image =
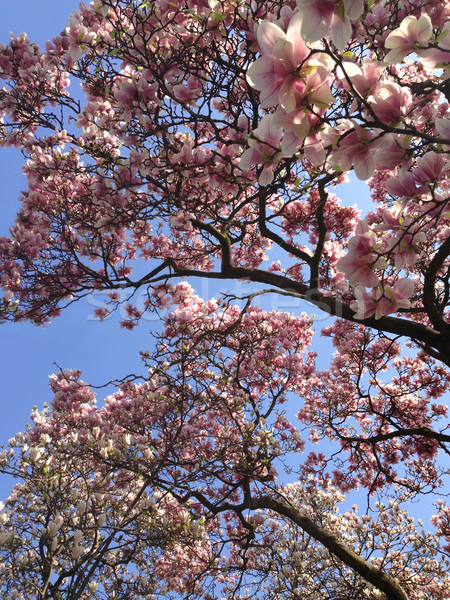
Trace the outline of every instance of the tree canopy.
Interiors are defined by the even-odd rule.
[[[41,49],[23,34],[0,46],[0,144],[23,152],[28,186],[9,237],[0,238],[1,320],[45,324],[69,305],[99,289],[108,291],[108,302],[95,313],[102,320],[126,299],[123,327],[132,330],[147,310],[161,314],[164,326],[151,351],[142,351],[143,376],[129,376],[101,403],[78,371],[62,371],[51,377],[52,400],[0,454],[0,469],[18,480],[0,515],[0,588],[3,598],[25,600],[134,600],[164,598],[327,600],[449,600],[450,508],[446,502],[450,435],[445,398],[450,382],[450,211],[448,206],[450,129],[450,35],[449,6],[433,0],[95,0],[70,15],[66,29]],[[272,294],[295,297],[334,317],[320,332],[335,346],[325,370],[317,365],[312,316],[265,309],[254,300]],[[364,212],[359,197],[351,207],[337,197],[351,176],[367,182],[373,205]],[[230,292],[226,297],[201,298],[194,289],[199,278],[228,281]],[[424,496],[435,508],[430,524],[411,518],[406,511]],[[244,282],[241,297],[231,294],[232,281]],[[360,494],[360,508],[345,503]]]

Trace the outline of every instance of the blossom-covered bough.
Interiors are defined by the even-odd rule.
[[[95,0],[70,16],[66,29],[42,50],[21,34],[0,48],[0,140],[22,150],[28,187],[10,237],[0,239],[1,319],[45,323],[66,306],[95,290],[108,290],[108,304],[96,312],[103,319],[128,295],[124,327],[132,330],[143,314],[134,297],[145,293],[145,311],[170,309],[154,352],[143,352],[147,376],[129,379],[100,405],[78,372],[62,372],[51,379],[52,401],[0,456],[0,468],[19,480],[0,515],[0,589],[4,598],[71,600],[173,597],[240,598],[439,600],[449,599],[450,508],[445,503],[450,435],[444,398],[450,383],[449,263],[449,89],[450,35],[448,7],[435,1],[287,0]],[[307,301],[335,318],[322,331],[336,348],[327,370],[319,370],[312,344],[312,318],[254,307],[255,295],[284,294]],[[249,281],[247,296],[240,302],[199,298],[185,280],[191,278]],[[340,202],[338,185],[348,182],[347,171],[368,182],[374,205],[369,212]],[[436,505],[431,527],[412,521],[405,508],[424,494]],[[358,488],[369,493],[366,514],[338,505]]]

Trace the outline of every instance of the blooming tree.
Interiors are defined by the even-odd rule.
[[[52,405],[34,413],[32,427],[12,440],[0,456],[0,468],[19,480],[0,515],[1,588],[4,597],[51,599],[189,597],[347,599],[449,599],[450,509],[444,500],[450,439],[444,396],[450,385],[449,263],[449,90],[450,36],[447,6],[434,0],[369,2],[346,0],[94,0],[70,16],[65,30],[42,50],[21,34],[0,48],[0,74],[5,83],[0,92],[0,141],[23,152],[28,186],[9,238],[0,238],[1,319],[45,324],[66,306],[96,290],[108,290],[108,303],[95,312],[103,320],[128,295],[122,326],[132,330],[144,313],[133,298],[145,293],[145,311],[169,310],[154,352],[142,352],[146,377],[131,377],[99,406],[78,372],[62,372],[51,378]],[[304,299],[335,318],[321,331],[336,347],[327,370],[319,370],[312,345],[312,318],[257,308],[252,300],[272,293]],[[201,299],[183,278],[249,281],[245,298]],[[368,213],[342,203],[337,196],[350,171],[370,186],[374,206]],[[428,531],[406,514],[406,506],[423,494],[434,494],[437,509]],[[366,514],[338,505],[358,488],[368,495]]]

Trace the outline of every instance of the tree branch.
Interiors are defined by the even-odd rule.
[[[265,188],[261,188],[259,195],[259,210],[258,223],[261,234],[274,242],[284,250],[308,264],[310,264],[311,256],[299,249],[295,246],[287,242],[280,236],[268,228],[266,224],[266,193]]]
[[[287,517],[304,531],[322,544],[335,556],[356,572],[363,578],[385,594],[388,600],[408,600],[408,596],[400,584],[391,576],[376,568],[359,555],[349,548],[335,536],[315,523],[308,517],[304,515],[294,507],[283,501],[276,500],[268,496],[264,496],[252,501],[252,508],[257,509],[266,509],[271,510],[280,515]]]
[[[318,184],[320,202],[316,211],[316,215],[318,228],[318,238],[314,255],[310,263],[311,270],[310,275],[310,285],[311,289],[315,290],[319,288],[319,270],[320,260],[322,256],[327,230],[325,225],[324,216],[324,210],[326,201],[328,197],[328,193],[325,189],[325,185],[337,177],[337,174],[329,174],[319,181]]]
[[[423,303],[431,322],[438,331],[450,333],[450,326],[443,317],[442,311],[439,311],[436,305],[435,286],[437,275],[444,262],[450,254],[450,235],[436,253],[431,261],[425,274],[422,298]]]

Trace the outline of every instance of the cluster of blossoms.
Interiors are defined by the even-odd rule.
[[[386,572],[412,597],[445,599],[448,588],[448,562],[436,536],[426,533],[401,506],[412,496],[399,488],[388,506],[375,504],[375,513],[358,516],[356,507],[343,513],[339,507],[364,451],[364,477],[358,468],[358,482],[372,488],[377,455],[368,453],[366,444],[353,443],[348,473],[332,480],[320,471],[320,463],[311,452],[303,466],[284,465],[289,455],[298,457],[306,443],[282,409],[291,391],[305,397],[307,402],[298,420],[331,433],[321,406],[340,406],[329,398],[340,387],[348,390],[354,381],[335,371],[336,380],[314,371],[314,354],[306,351],[311,339],[311,318],[251,308],[245,313],[235,306],[202,300],[184,283],[177,288],[178,304],[168,317],[154,354],[143,353],[149,376],[141,383],[126,381],[99,406],[94,393],[75,370],[51,376],[52,406],[32,413],[33,424],[25,434],[18,434],[0,456],[2,470],[23,481],[15,486],[0,515],[0,591],[24,600],[38,589],[43,597],[104,598],[104,594],[134,598],[175,593],[184,597],[209,598],[212,589],[228,598],[245,582],[243,597],[250,599],[256,589],[265,598],[273,597],[273,590],[286,600],[310,589],[318,600],[354,591],[358,598],[384,598],[377,590]],[[439,411],[434,404],[428,417],[425,398],[414,417],[412,406],[395,414],[380,383],[380,397],[371,396],[380,418],[386,404],[386,419],[406,428],[422,416],[422,426],[431,427]],[[369,436],[380,429],[380,423],[369,424],[370,411],[354,405],[353,412]],[[411,489],[433,469],[420,459],[424,449],[417,448],[416,481],[408,480]],[[389,390],[394,399],[414,384],[406,382],[407,361],[398,360],[403,380]],[[394,449],[380,445],[386,477],[396,477],[389,465],[394,461]],[[375,373],[388,352],[373,341],[371,370]],[[278,482],[278,470],[296,471],[298,482],[287,485]],[[443,502],[435,519],[441,533],[446,536],[446,507]],[[395,451],[409,453],[414,463],[414,450],[400,438]],[[436,371],[433,389],[437,398],[446,388]],[[350,432],[341,427],[338,433],[346,446],[352,445]],[[357,553],[357,570],[347,561]],[[355,358],[347,347],[348,368]],[[336,543],[343,551],[335,557]],[[395,359],[399,348],[389,350]]]
[[[259,178],[261,185],[271,184],[278,160],[303,148],[305,156],[314,164],[321,165],[324,161],[332,167],[348,170],[353,166],[357,176],[364,180],[371,176],[375,169],[383,160],[383,154],[398,138],[403,129],[406,136],[411,133],[410,126],[417,123],[413,112],[417,105],[410,91],[401,87],[385,64],[399,62],[410,53],[418,49],[419,57],[427,56],[430,71],[442,69],[450,60],[450,52],[447,41],[448,23],[444,23],[442,30],[437,36],[439,42],[437,50],[419,51],[432,43],[433,27],[430,17],[426,15],[405,17],[399,28],[388,34],[384,46],[391,49],[383,61],[364,58],[359,65],[352,50],[348,52],[350,57],[340,61],[336,79],[336,65],[325,42],[320,41],[331,28],[330,37],[337,49],[352,48],[350,18],[355,19],[361,16],[364,4],[360,1],[344,3],[338,9],[334,2],[298,1],[299,11],[294,15],[286,8],[279,23],[264,21],[257,25],[257,41],[261,56],[248,68],[247,79],[250,85],[259,91],[262,108],[276,108],[275,112],[264,116],[254,135],[259,144],[251,140],[250,147],[241,160],[241,167],[246,170],[250,165],[263,162],[265,166]],[[342,119],[334,126],[332,116],[339,96],[332,93],[332,85],[341,87],[354,100],[348,114],[354,119]],[[445,140],[444,119],[439,119],[434,134],[437,140],[441,134]],[[370,124],[368,128],[359,123],[361,116]],[[397,164],[391,156],[391,168]]]
[[[276,109],[266,114],[253,132],[239,164],[244,171],[257,164],[264,165],[257,178],[264,187],[272,183],[283,159],[299,152],[313,165],[346,171],[353,168],[358,178],[366,181],[376,170],[388,172],[387,185],[394,197],[398,194],[394,182],[411,177],[413,182],[405,198],[403,191],[392,212],[385,211],[383,225],[377,227],[378,231],[391,231],[391,235],[383,241],[361,220],[348,244],[348,254],[336,262],[337,269],[345,273],[349,282],[355,289],[355,300],[351,305],[358,319],[365,319],[375,314],[376,318],[411,307],[410,298],[414,296],[415,285],[411,279],[389,279],[389,275],[382,279],[374,270],[385,271],[390,264],[386,259],[386,246],[394,257],[396,269],[411,268],[419,258],[419,244],[426,241],[426,227],[418,218],[431,213],[429,204],[418,211],[417,200],[442,202],[442,196],[436,196],[436,188],[448,176],[448,161],[434,147],[417,160],[417,168],[411,173],[412,133],[425,134],[415,111],[423,106],[422,98],[414,98],[409,88],[399,85],[397,71],[390,71],[387,65],[400,62],[412,52],[417,52],[422,73],[442,70],[450,60],[447,21],[436,36],[436,45],[432,47],[434,36],[432,19],[426,14],[405,17],[398,28],[387,35],[383,46],[390,49],[383,61],[365,58],[359,65],[352,50],[350,19],[357,19],[363,12],[363,2],[342,3],[338,9],[334,2],[298,1],[299,11],[292,15],[287,8],[278,22],[264,21],[257,26],[257,41],[261,56],[248,68],[247,77],[249,84],[260,92],[261,108]],[[353,100],[348,112],[348,117],[333,125],[339,94],[333,96],[333,84]],[[448,120],[438,117],[431,132],[432,140],[438,145],[449,136]],[[335,47],[342,50],[348,46],[348,58],[338,61],[338,68],[330,55],[328,43],[319,40],[328,34]],[[428,172],[426,178],[418,171],[424,166]],[[372,292],[366,292],[365,287],[373,288]],[[402,167],[396,174],[397,164]],[[441,109],[448,109],[448,102]],[[368,126],[361,124],[363,118]]]
[[[217,582],[224,597],[250,597],[254,574],[257,593],[316,599],[349,595],[349,581],[356,599],[448,598],[448,580],[438,538],[448,541],[448,506],[440,502],[434,521],[438,533],[421,534],[405,515],[400,505],[421,492],[439,493],[449,469],[438,458],[449,446],[446,405],[438,403],[449,388],[450,345],[449,76],[450,50],[449,6],[434,0],[284,0],[93,0],[70,15],[66,28],[41,50],[23,34],[0,46],[0,146],[17,148],[28,158],[23,169],[27,182],[17,219],[0,243],[1,320],[48,322],[69,304],[93,291],[108,290],[108,302],[95,313],[102,320],[128,296],[122,327],[132,330],[146,311],[168,311],[155,354],[143,353],[146,371],[142,381],[126,381],[100,406],[76,372],[64,372],[51,379],[52,407],[34,415],[34,425],[1,455],[2,469],[23,480],[7,502],[0,531],[0,588],[6,597],[79,598],[170,596],[217,598]],[[275,296],[306,301],[336,319],[321,332],[334,340],[335,354],[321,371],[311,350],[312,318],[251,306],[254,298]],[[341,495],[359,487],[398,499],[375,518],[334,511]],[[182,278],[239,281],[241,304],[200,299]],[[348,206],[338,198],[349,174],[369,184],[374,205]],[[279,471],[286,477],[294,472],[305,489],[280,485]]]

